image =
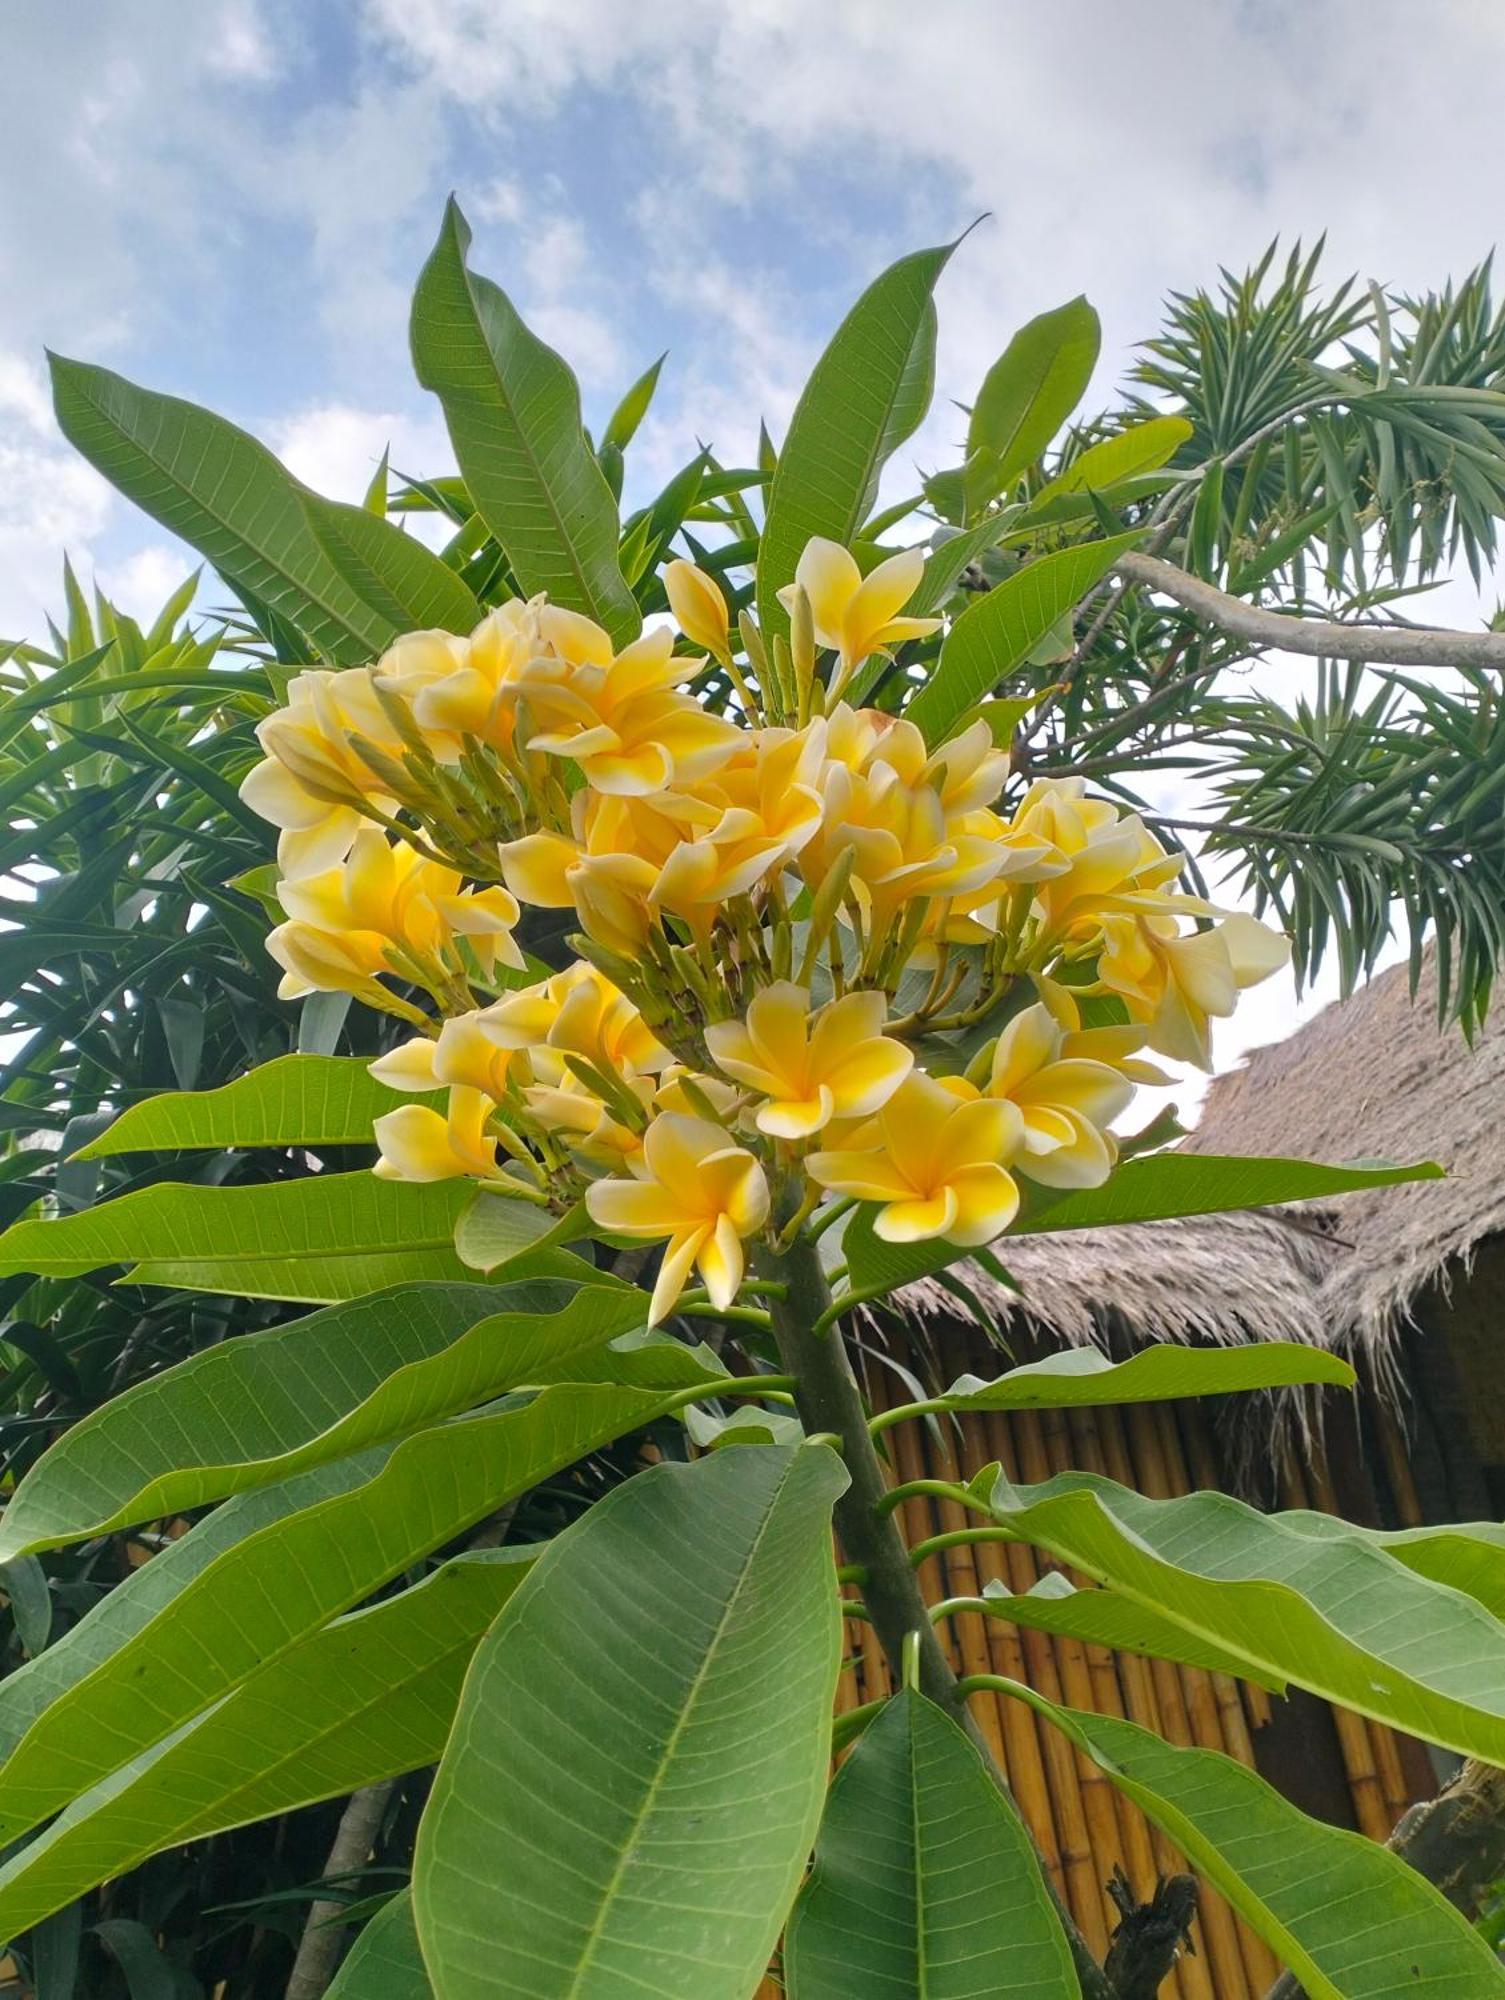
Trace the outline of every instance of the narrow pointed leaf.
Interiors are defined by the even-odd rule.
[[[524,1992],[540,2000],[747,2000],[769,1958],[817,1829],[825,1783],[839,1642],[829,1511],[846,1473],[824,1445],[724,1450],[688,1466],[663,1464],[619,1487],[550,1546],[477,1654],[420,1834],[413,1880],[423,1957],[444,2000],[497,2000]]]
[[[1069,1948],[1025,1826],[963,1731],[948,1716],[917,1693],[902,1692],[866,1729],[832,1784],[811,1871],[791,1918],[785,1942],[785,1972],[790,2000],[1077,2000],[1079,1988]]]
[[[433,2000],[433,1990],[421,1957],[414,1920],[410,1890],[405,1889],[391,1899],[361,1930],[327,1992],[326,2000]]]
[[[1505,1761],[1505,1626],[1474,1600],[1412,1572],[1354,1532],[1318,1539],[1279,1515],[1264,1516],[1229,1496],[1204,1491],[1170,1500],[1149,1500],[1094,1474],[1064,1474],[1042,1485],[1016,1487],[1000,1474],[988,1497],[994,1520],[1116,1592],[1247,1663],[1251,1672],[1283,1679],[1423,1739],[1493,1763]]]
[[[198,1713],[242,1680],[500,1505],[601,1445],[652,1420],[670,1405],[673,1394],[600,1384],[568,1384],[509,1399],[499,1407],[338,1463],[355,1469],[349,1488],[238,1541],[176,1595],[171,1604],[36,1719],[0,1768],[0,1839],[13,1837]]]
[[[1068,1349],[1013,1369],[991,1382],[968,1374],[950,1385],[939,1400],[948,1410],[1089,1407],[1238,1393],[1283,1386],[1323,1383],[1352,1388],[1357,1378],[1348,1362],[1319,1348],[1294,1342],[1271,1342],[1242,1347],[1194,1349],[1163,1342],[1143,1349],[1119,1363],[1093,1348]]]
[[[53,1219],[25,1218],[0,1235],[0,1272],[72,1277],[126,1263],[131,1282],[317,1304],[357,1297],[391,1284],[417,1280],[465,1280],[471,1276],[453,1248],[454,1225],[471,1195],[470,1183],[460,1180],[420,1185],[383,1180],[367,1171],[224,1188],[163,1182],[71,1215]],[[508,1276],[556,1275],[598,1282],[605,1276],[566,1251],[551,1249],[513,1264]]]
[[[1062,1708],[1022,1689],[1027,1698],[1156,1823],[1296,1974],[1310,2000],[1385,2000],[1425,1990],[1455,2000],[1500,2000],[1505,1994],[1505,1970],[1478,1932],[1432,1885],[1381,1844],[1305,1816],[1247,1767],[1217,1752],[1172,1746],[1129,1721]]]
[[[1221,1647],[1204,1635],[1166,1619],[1151,1608],[1108,1589],[1074,1587],[1060,1571],[1051,1570],[1026,1593],[1012,1593],[999,1581],[988,1582],[978,1603],[985,1615],[1120,1651],[1167,1660],[1241,1678],[1283,1695],[1288,1685],[1285,1679]]]
[[[368,605],[391,620],[398,632],[434,629],[469,635],[485,616],[485,608],[449,566],[422,542],[390,524],[382,513],[304,492],[303,503],[313,531],[335,568]]]
[[[623,1380],[624,1358],[607,1351],[607,1342],[644,1322],[644,1296],[628,1288],[572,1287],[556,1281],[510,1286],[412,1285],[333,1307],[298,1321],[223,1343],[137,1384],[72,1427],[23,1479],[0,1520],[0,1560],[147,1520],[174,1515],[418,1428],[517,1387],[556,1379],[558,1369],[596,1357],[604,1380]],[[697,1350],[664,1343],[681,1357],[685,1386],[705,1377]]]
[[[1019,330],[985,377],[973,407],[968,430],[965,484],[969,512],[975,510],[1014,483],[1038,458],[1075,409],[1086,390],[1101,346],[1099,316],[1083,296],[1038,316]]]
[[[545,590],[554,602],[601,622],[620,646],[640,630],[640,614],[617,562],[617,505],[584,435],[577,382],[564,360],[529,330],[502,289],[467,265],[470,231],[457,205],[450,201],[437,243],[419,279],[413,302],[410,338],[418,380],[439,397],[464,482],[476,510],[503,548],[525,595]]]
[[[166,1092],[127,1107],[100,1136],[72,1156],[87,1160],[133,1151],[300,1145],[372,1144],[373,1119],[411,1099],[373,1078],[365,1059],[314,1054],[291,1054],[277,1058],[228,1083],[202,1091]]]
[[[1163,466],[1193,433],[1193,426],[1183,417],[1167,416],[1149,419],[1087,448],[1034,495],[1029,508],[1030,516],[1063,495],[1103,491]]]
[[[791,582],[807,541],[818,535],[849,546],[870,512],[884,463],[923,420],[933,390],[935,337],[934,286],[954,246],[943,246],[904,257],[882,274],[857,301],[824,351],[797,404],[774,472],[758,559],[756,597],[766,644],[789,627],[776,593]]]
[[[1140,538],[1132,534],[1083,544],[1035,559],[977,600],[955,622],[945,640],[935,668],[905,712],[933,745],[944,740],[968,710],[990,695],[1008,675],[1024,664],[1037,646]]]
[[[1297,1160],[1184,1153],[1163,1153],[1127,1160],[1101,1188],[1072,1192],[1059,1197],[1040,1189],[1012,1233],[1046,1233],[1270,1206],[1408,1182],[1444,1178],[1444,1169],[1433,1162],[1344,1166]]]
[[[1389,1530],[1361,1528],[1318,1512],[1295,1511],[1282,1517],[1306,1534],[1332,1540],[1334,1531],[1356,1535],[1420,1575],[1461,1591],[1483,1604],[1495,1617],[1505,1620],[1505,1524],[1489,1521]]]
[[[0,1935],[9,1937],[164,1848],[281,1813],[432,1762],[443,1749],[471,1654],[536,1557],[533,1549],[474,1552],[456,1558],[401,1595],[332,1622],[202,1714],[82,1793],[46,1831],[0,1868]]]
[[[381,652],[403,627],[389,605],[375,606],[341,574],[315,530],[304,503],[307,492],[265,447],[232,424],[190,403],[146,390],[102,368],[53,355],[51,363],[55,407],[60,428],[86,459],[147,513],[199,550],[231,585],[240,586],[296,627],[322,656],[337,664],[359,664]],[[370,517],[373,533],[402,543],[400,531]]]

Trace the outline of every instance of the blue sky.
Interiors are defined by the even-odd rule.
[[[629,467],[640,486],[668,474],[702,438],[733,460],[751,452],[763,416],[777,435],[822,340],[860,287],[894,255],[953,236],[987,210],[942,281],[938,406],[906,459],[937,464],[960,428],[955,410],[1020,320],[1086,290],[1105,319],[1099,391],[1106,398],[1165,294],[1251,260],[1272,236],[1330,236],[1330,267],[1422,290],[1488,253],[1501,229],[1497,137],[1505,73],[1505,8],[1490,0],[1006,0],[638,0],[11,0],[0,94],[0,636],[40,635],[64,549],[133,609],[149,612],[189,565],[187,555],[74,459],[51,425],[43,346],[104,362],[148,384],[207,402],[263,437],[315,486],[356,498],[386,444],[403,470],[433,472],[448,463],[442,426],[406,366],[406,302],[452,188],[474,224],[476,260],[576,366],[594,420],[661,349],[670,350],[662,392]],[[1251,1010],[1242,1039],[1280,1025],[1288,992]]]

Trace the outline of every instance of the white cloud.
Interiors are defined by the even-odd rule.
[[[150,542],[121,562],[102,565],[96,573],[99,587],[112,603],[142,624],[150,626],[166,601],[199,566],[197,558],[177,543]]]
[[[415,418],[411,413],[373,411],[333,402],[308,408],[273,425],[268,442],[298,479],[333,498],[359,503],[364,496],[385,449],[394,468],[409,476],[428,476],[453,470],[453,457],[439,416]]]
[[[32,637],[44,631],[46,610],[59,598],[62,552],[68,548],[80,564],[88,563],[93,541],[107,523],[113,504],[109,488],[61,439],[54,422],[42,372],[20,356],[0,348],[0,637]]]

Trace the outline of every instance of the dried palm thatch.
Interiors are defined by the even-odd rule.
[[[1505,1022],[1492,1017],[1471,1046],[1455,1025],[1437,1026],[1434,970],[1428,959],[1414,1002],[1405,965],[1384,972],[1346,1002],[1329,1007],[1290,1039],[1255,1052],[1244,1067],[1213,1082],[1199,1126],[1185,1149],[1211,1153],[1279,1153],[1338,1162],[1436,1159],[1448,1169],[1447,1180],[1413,1183],[1347,1197],[1328,1211],[1337,1254],[1318,1287],[1318,1310],[1335,1341],[1382,1372],[1388,1367],[1400,1328],[1421,1288],[1467,1270],[1477,1247],[1505,1227]]]
[[[1296,1156],[1332,1162],[1439,1159],[1451,1177],[1350,1196],[1330,1207],[1232,1215],[1019,1239],[1005,1246],[1007,1265],[1023,1290],[1013,1294],[983,1270],[968,1268],[965,1282],[989,1315],[1044,1342],[1122,1349],[1154,1340],[1231,1345],[1271,1339],[1306,1341],[1350,1354],[1378,1387],[1393,1389],[1398,1335],[1417,1292],[1467,1266],[1476,1245],[1505,1226],[1505,1026],[1489,1022],[1471,1047],[1455,1026],[1437,1027],[1431,962],[1413,1002],[1404,965],[1385,972],[1346,1002],[1329,1007],[1290,1039],[1255,1052],[1244,1066],[1212,1083],[1200,1124],[1183,1149],[1203,1153]],[[955,1294],[928,1280],[907,1289],[902,1303],[921,1320],[966,1315]]]

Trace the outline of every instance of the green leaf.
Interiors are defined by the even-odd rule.
[[[906,256],[886,270],[857,301],[820,358],[798,402],[774,472],[758,558],[756,598],[766,645],[789,626],[776,592],[791,583],[807,541],[818,535],[849,547],[871,509],[884,462],[921,423],[933,391],[935,331],[932,291],[954,244]]]
[[[93,1926],[93,1932],[124,1973],[132,2000],[179,2000],[182,1990],[174,1967],[144,1924],[134,1919],[105,1919]]]
[[[305,503],[308,493],[264,446],[232,424],[190,403],[146,390],[109,371],[55,355],[49,357],[59,427],[82,455],[143,510],[199,550],[232,586],[242,586],[299,630],[321,655],[338,665],[361,664],[381,652],[403,628],[387,608],[374,606],[342,576],[315,530]],[[375,532],[407,546],[398,530],[371,518]]]
[[[973,512],[1013,484],[1038,458],[1082,399],[1100,351],[1101,330],[1098,315],[1083,296],[1035,318],[1020,329],[986,375],[970,416],[964,479],[968,512]]]
[[[790,2000],[1055,2000],[1076,2000],[1080,1990],[1068,1944],[1044,1882],[1030,1836],[969,1738],[944,1712],[915,1692],[898,1693],[864,1732],[832,1783],[811,1873],[796,1904],[786,1935],[784,1965]]]
[[[237,1541],[183,1588],[165,1609],[37,1717],[0,1768],[0,1839],[13,1837],[210,1705],[236,1685],[503,1503],[612,1439],[646,1425],[672,1405],[674,1392],[572,1382],[543,1389],[320,1470],[350,1469],[346,1488]]]
[[[905,712],[933,745],[943,741],[966,711],[991,694],[1008,675],[1025,662],[1033,649],[1139,539],[1136,533],[1071,547],[1032,561],[972,604],[955,622],[945,640],[936,667]]]
[[[104,1132],[72,1157],[87,1160],[133,1151],[301,1145],[371,1144],[373,1120],[410,1099],[373,1078],[364,1058],[290,1053],[214,1089],[164,1093],[127,1107]]]
[[[414,1920],[410,1890],[404,1889],[391,1899],[361,1930],[329,1989],[325,2000],[433,2000],[433,1992],[420,1952]]]
[[[520,1286],[420,1285],[401,1287],[211,1348],[140,1382],[72,1427],[23,1478],[0,1521],[0,1561],[146,1520],[171,1516],[412,1430],[518,1386],[556,1379],[558,1368],[594,1357],[602,1380],[623,1380],[622,1365],[605,1344],[644,1321],[644,1296],[633,1290],[540,1282]],[[675,1347],[685,1359],[684,1385],[706,1377],[693,1349]]]
[[[1498,2000],[1505,1991],[1505,1971],[1479,1934],[1439,1891],[1381,1844],[1305,1816],[1251,1770],[1218,1752],[1172,1746],[1128,1721],[1060,1707],[1021,1687],[1016,1693],[1067,1733],[1076,1746],[1160,1827],[1297,1975],[1310,2000],[1391,2000],[1398,1994],[1431,1990],[1455,2000]]]
[[[986,1615],[1104,1647],[1171,1661],[1248,1680],[1282,1695],[1289,1685],[1283,1677],[1256,1667],[1201,1635],[1162,1617],[1152,1609],[1105,1588],[1076,1588],[1060,1571],[1048,1571],[1025,1593],[1013,1593],[998,1579],[986,1584],[977,1605]]]
[[[1014,1225],[1011,1233],[1024,1234],[1145,1222],[1181,1216],[1258,1208],[1408,1182],[1444,1178],[1444,1170],[1432,1161],[1405,1165],[1338,1166],[1297,1160],[1184,1153],[1163,1153],[1125,1161],[1101,1188],[1071,1192],[1058,1198],[1043,1191]]]
[[[1009,527],[1009,516],[1001,513],[989,516],[974,526],[949,537],[934,548],[928,558],[917,590],[904,608],[906,616],[928,616],[942,607],[962,572],[997,544]]]
[[[602,436],[602,444],[624,452],[638,429],[651,404],[664,363],[667,358],[667,352],[660,356],[629,388],[609,419]]]
[[[304,506],[314,532],[336,569],[365,602],[388,617],[399,632],[436,629],[467,635],[485,618],[485,608],[468,587],[442,559],[416,538],[392,526],[382,513],[304,492]]]
[[[469,1269],[490,1273],[555,1246],[591,1235],[591,1226],[582,1204],[577,1204],[562,1217],[521,1200],[479,1189],[460,1217],[455,1230],[455,1248],[462,1261]]]
[[[1348,1362],[1317,1347],[1283,1340],[1245,1346],[1199,1349],[1158,1342],[1117,1363],[1093,1347],[1068,1349],[1012,1369],[991,1382],[968,1374],[957,1379],[935,1401],[948,1410],[1090,1407],[1239,1393],[1282,1386],[1323,1383],[1352,1388],[1357,1378]]]
[[[366,1171],[231,1187],[161,1183],[57,1219],[25,1218],[0,1235],[0,1272],[74,1277],[124,1262],[132,1283],[315,1303],[354,1298],[392,1284],[418,1279],[463,1280],[469,1275],[452,1246],[455,1223],[472,1190],[460,1180],[419,1185],[384,1180]],[[517,1273],[600,1276],[564,1251],[546,1252],[547,1271]]]
[[[1351,1530],[1320,1540],[1278,1515],[1265,1516],[1226,1495],[1203,1491],[1171,1500],[1149,1500],[1094,1474],[1065,1474],[1036,1487],[1014,1487],[1001,1473],[987,1498],[993,1519],[1124,1597],[1245,1662],[1253,1673],[1291,1682],[1411,1734],[1493,1763],[1505,1759],[1505,1627],[1472,1599],[1414,1574]]]
[[[177,1599],[214,1563],[239,1542],[359,1483],[370,1471],[361,1459],[352,1459],[306,1473],[280,1485],[245,1494],[213,1512],[190,1533],[173,1539],[152,1559],[133,1568],[75,1624],[64,1631],[45,1651],[0,1681],[0,1759],[7,1757],[48,1707],[82,1683],[168,1611]]]
[[[1111,490],[1121,482],[1163,467],[1193,432],[1193,425],[1183,417],[1167,416],[1146,420],[1087,448],[1033,496],[1028,512],[1032,515],[1064,495]]]
[[[535,1548],[467,1553],[445,1564],[411,1590],[327,1625],[202,1714],[79,1795],[41,1835],[0,1868],[0,1935],[9,1937],[162,1849],[287,1811],[428,1764],[442,1751],[473,1649],[536,1559]]]
[[[40,1564],[32,1556],[14,1555],[0,1562],[0,1587],[10,1607],[17,1636],[28,1657],[34,1658],[46,1649],[52,1634],[54,1609],[48,1579]]]
[[[418,380],[439,397],[458,463],[474,506],[506,554],[524,595],[546,591],[553,602],[597,620],[621,646],[640,631],[640,613],[617,562],[617,506],[583,432],[578,384],[565,362],[529,330],[504,292],[466,265],[470,230],[456,203],[450,200],[436,245],[419,279],[412,307],[411,343]]]
[[[1305,1533],[1329,1540],[1333,1528],[1362,1538],[1418,1574],[1461,1591],[1483,1604],[1495,1617],[1505,1620],[1505,1524],[1489,1521],[1395,1530],[1365,1529],[1324,1514],[1297,1510],[1282,1517]]]
[[[662,1464],[618,1487],[550,1546],[477,1654],[419,1836],[413,1890],[424,1959],[444,2000],[529,1994],[536,2000],[619,2000],[627,1990],[645,2000],[747,2000],[768,1961],[819,1823],[840,1641],[829,1514],[846,1472],[824,1445],[723,1450],[690,1465]]]

